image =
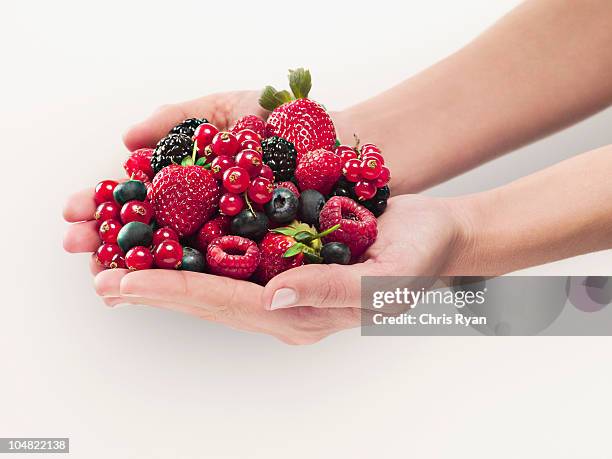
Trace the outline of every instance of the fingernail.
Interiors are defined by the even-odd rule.
[[[291,306],[295,304],[297,300],[297,295],[296,291],[290,288],[281,288],[274,293],[272,301],[270,305],[270,310],[274,310]]]

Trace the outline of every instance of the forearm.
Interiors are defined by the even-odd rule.
[[[457,256],[448,271],[454,274],[491,275],[500,274],[590,252],[612,248],[612,186],[610,182],[612,175],[612,145],[576,157],[497,189],[469,196],[449,199],[449,204],[463,224],[463,236]]]
[[[520,6],[466,47],[448,58],[392,89],[339,114],[339,120],[366,141],[377,143],[382,147],[394,173],[392,185],[395,194],[418,191],[438,183],[542,136],[571,124],[609,105],[612,101],[612,35],[612,3],[608,0],[531,0]],[[342,132],[347,138],[348,132],[345,128]]]

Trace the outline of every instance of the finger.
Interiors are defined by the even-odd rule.
[[[120,291],[121,295],[151,298],[158,300],[183,303],[218,312],[228,311],[234,314],[258,304],[253,299],[261,296],[262,287],[251,282],[234,280],[230,278],[186,271],[154,270],[132,272],[122,279]]]
[[[75,223],[69,225],[64,236],[63,245],[65,250],[71,253],[94,252],[99,247],[101,242],[98,233],[96,221],[89,221],[85,222]]]
[[[262,298],[264,308],[272,310],[300,306],[312,306],[316,308],[334,308],[361,307],[361,277],[367,275],[383,275],[382,269],[370,261],[349,266],[337,265],[322,265],[316,264],[306,265],[286,271],[273,278],[266,286]]]
[[[96,254],[95,253],[91,255],[90,260],[90,272],[95,276],[99,274],[101,272],[105,270],[106,269],[97,262]]]
[[[127,269],[110,269],[101,271],[94,279],[94,286],[97,294],[102,297],[120,297],[120,286],[122,278],[126,276],[129,272]]]
[[[94,197],[94,188],[87,188],[71,195],[66,202],[63,212],[64,219],[69,222],[77,222],[93,220],[96,207],[93,197]]]

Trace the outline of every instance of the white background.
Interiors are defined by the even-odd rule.
[[[0,436],[70,436],[73,458],[267,458],[347,457],[592,458],[609,457],[609,415],[612,408],[611,341],[599,338],[360,338],[358,329],[341,333],[311,347],[289,347],[269,337],[242,333],[170,312],[143,307],[105,308],[92,291],[86,256],[63,254],[61,209],[66,196],[103,178],[117,176],[124,153],[120,136],[128,125],[141,119],[160,104],[192,98],[213,91],[262,87],[266,83],[283,84],[287,68],[307,66],[314,74],[314,96],[333,109],[347,106],[406,78],[456,50],[519,2],[512,0],[325,2],[119,2],[46,2],[13,1],[3,4],[0,18],[2,169],[0,356]],[[431,191],[439,196],[466,193],[498,185],[574,154],[612,142],[611,110]],[[612,254],[604,252],[531,270],[547,274],[610,274]]]

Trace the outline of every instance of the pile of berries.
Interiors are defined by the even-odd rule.
[[[155,268],[188,270],[250,280],[264,284],[282,271],[308,263],[329,263],[348,264],[357,261],[377,237],[377,217],[384,212],[389,194],[390,173],[379,148],[372,144],[353,147],[340,144],[330,117],[321,105],[308,98],[311,78],[309,71],[298,69],[289,73],[292,94],[266,86],[259,101],[263,108],[272,111],[267,120],[251,114],[242,118],[226,132],[205,119],[190,118],[172,128],[155,148],[135,150],[123,165],[130,180],[120,183],[106,179],[96,186],[94,198],[97,206],[95,213],[101,244],[96,253],[98,263],[106,268],[123,268],[138,270]]]

